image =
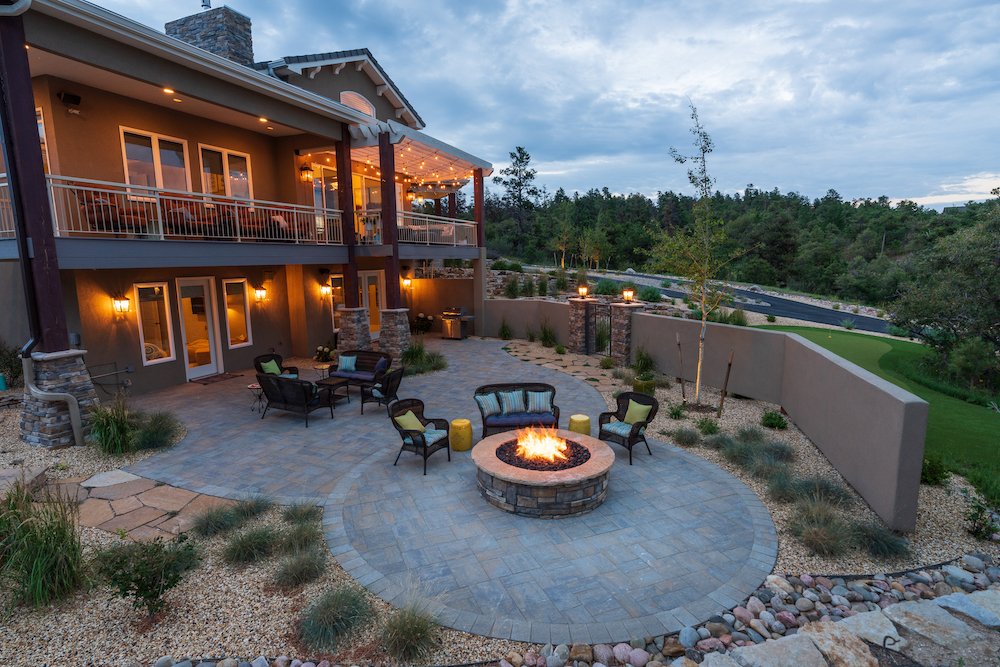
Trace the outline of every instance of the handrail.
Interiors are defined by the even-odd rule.
[[[430,245],[475,246],[477,237],[476,232],[476,223],[422,213],[402,211],[397,214],[397,222],[398,238],[400,243],[410,243]]]
[[[9,185],[5,173],[0,175],[0,239],[5,238],[15,238],[15,231],[14,216]]]

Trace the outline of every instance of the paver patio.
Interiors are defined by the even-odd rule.
[[[590,514],[559,520],[541,520],[507,514],[487,504],[478,494],[470,452],[453,452],[450,464],[442,452],[430,459],[426,478],[419,458],[406,453],[393,468],[400,441],[384,412],[373,405],[362,417],[357,400],[337,406],[335,419],[317,418],[306,429],[301,416],[275,411],[262,420],[249,409],[252,374],[215,384],[177,387],[136,401],[141,407],[173,410],[187,422],[188,435],[179,445],[129,468],[132,473],[201,493],[236,498],[258,491],[284,502],[313,499],[324,505],[324,527],[330,547],[343,567],[360,583],[395,605],[417,598],[426,602],[444,625],[475,633],[532,642],[607,642],[671,632],[739,602],[756,588],[773,567],[778,543],[768,511],[745,485],[717,467],[679,449],[651,439],[654,455],[639,454],[631,467],[625,451],[617,447],[608,500]],[[555,384],[564,422],[576,412],[595,416],[606,408],[602,396],[587,382],[554,369],[519,361],[502,350],[503,342],[486,340],[428,341],[428,345],[447,354],[448,371],[404,379],[399,396],[424,399],[428,416],[480,420],[472,395],[475,387],[488,382],[530,380]]]

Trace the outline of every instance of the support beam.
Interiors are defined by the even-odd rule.
[[[391,141],[390,133],[379,133],[379,169],[381,174],[382,222],[383,243],[392,247],[392,253],[385,259],[386,309],[402,308],[398,244],[395,169],[395,148]]]
[[[434,208],[436,216],[442,216],[442,203],[441,198],[434,199]]]
[[[22,17],[0,17],[0,126],[3,136],[10,192],[21,265],[23,285],[32,332],[38,339],[38,351],[55,352],[69,349],[65,309],[53,231],[52,217],[39,148],[37,125]]]
[[[333,73],[334,75],[338,75],[344,68],[346,65],[346,63],[340,63],[334,67]]]
[[[355,231],[355,209],[353,197],[351,149],[349,133],[345,130],[343,139],[335,143],[336,164],[338,177],[338,205],[342,212],[341,221],[343,242],[347,248],[348,256],[344,272],[344,288],[345,308],[356,308],[360,306],[357,267],[355,257],[356,236]]]
[[[458,219],[457,193],[453,192],[448,194],[448,217],[454,219]]]
[[[483,169],[478,168],[473,171],[474,181],[474,219],[477,224],[477,243],[479,247],[485,248],[485,238],[484,217],[485,213],[484,204],[484,188]]]

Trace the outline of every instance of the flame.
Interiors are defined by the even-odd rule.
[[[565,440],[557,436],[554,429],[541,429],[529,428],[518,432],[516,455],[522,458],[532,460],[544,460],[551,463],[568,459],[566,453],[568,446]]]

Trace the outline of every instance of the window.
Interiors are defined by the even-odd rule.
[[[41,154],[43,165],[43,170],[45,174],[49,174],[50,170],[48,153],[42,109],[40,107],[36,107],[35,112],[41,150]]]
[[[125,128],[121,128],[126,177],[127,184],[185,191],[191,190],[187,163],[187,143],[182,140]]]
[[[166,283],[145,283],[135,285],[140,340],[144,365],[151,365],[174,360],[172,325],[168,303]]]
[[[246,279],[227,279],[223,281],[226,311],[227,332],[230,349],[248,346],[252,344],[252,338],[250,320],[250,306]]]
[[[362,95],[353,91],[345,91],[340,94],[340,99],[341,103],[349,107],[374,118],[375,114],[374,106]]]
[[[215,147],[200,145],[202,171],[203,191],[208,194],[249,199],[253,197],[252,181],[250,167],[250,159],[249,155]]]

